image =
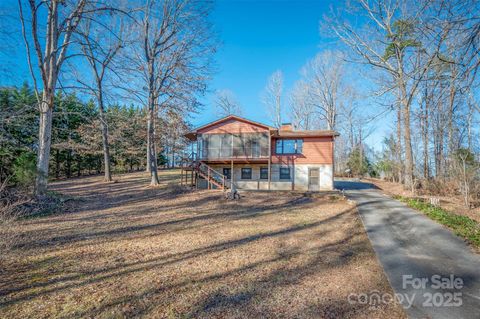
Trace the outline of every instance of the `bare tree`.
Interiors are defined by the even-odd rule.
[[[242,109],[233,92],[227,89],[219,90],[215,93],[214,103],[217,110],[218,115],[224,117],[224,116],[233,115],[242,116]]]
[[[295,128],[307,130],[313,129],[318,124],[315,117],[315,110],[313,106],[309,101],[309,88],[307,83],[303,80],[300,80],[295,83],[293,88],[289,95],[289,97],[291,108],[291,117]]]
[[[340,92],[344,80],[343,63],[343,55],[338,51],[325,51],[318,54],[303,67],[302,72],[303,77],[309,88],[309,101],[316,109],[317,113],[326,124],[327,129],[334,130],[336,126],[336,119],[341,97]]]
[[[147,155],[148,169],[151,174],[151,186],[158,185],[157,158],[157,143],[156,124],[159,114],[165,114],[164,109],[173,108],[177,112],[195,111],[200,104],[198,96],[206,92],[206,82],[210,76],[212,57],[216,49],[216,42],[211,30],[211,25],[208,19],[211,11],[210,1],[200,2],[188,0],[148,0],[143,8],[137,12],[137,35],[135,44],[128,50],[126,55],[130,58],[128,65],[123,67],[122,81],[132,78],[128,85],[120,86],[144,105],[148,111],[147,120]]]
[[[373,1],[359,0],[356,13],[365,17],[366,24],[363,32],[356,29],[344,19],[340,21],[330,21],[333,31],[345,44],[349,46],[358,58],[358,62],[371,65],[374,69],[388,73],[391,79],[384,92],[393,92],[397,101],[396,105],[400,106],[401,119],[403,126],[403,138],[405,153],[405,183],[408,188],[413,187],[414,171],[414,161],[412,149],[411,124],[410,122],[412,105],[418,89],[427,72],[437,60],[437,54],[449,30],[439,28],[431,30],[429,35],[424,32],[422,16],[428,6],[419,6],[414,10],[413,6],[405,6],[402,1],[391,1],[377,0]]]
[[[268,78],[267,83],[262,94],[261,98],[263,103],[266,107],[269,115],[273,123],[273,126],[279,128],[282,123],[282,116],[283,80],[283,73],[279,70],[277,70]]]
[[[63,63],[67,57],[67,51],[72,42],[72,35],[80,22],[86,14],[90,13],[95,9],[87,8],[87,0],[71,1],[42,1],[28,0],[28,6],[20,0],[18,1],[23,38],[25,43],[29,70],[32,76],[40,113],[37,167],[37,174],[35,186],[35,194],[40,195],[46,194],[51,142],[52,119],[54,104],[54,99],[57,86],[57,82]],[[24,15],[25,6],[29,11],[29,17]],[[37,64],[32,63],[32,55],[36,56]],[[45,17],[46,21],[40,25],[39,20]],[[40,75],[41,87],[37,77],[38,72]],[[45,35],[41,35],[44,29]],[[27,30],[27,23],[30,24]]]
[[[76,79],[88,92],[94,96],[98,104],[99,118],[101,128],[101,132],[104,161],[104,180],[108,182],[112,180],[110,160],[109,134],[107,120],[105,114],[106,110],[105,103],[105,94],[106,81],[109,72],[115,72],[114,59],[125,44],[125,39],[123,36],[123,22],[118,15],[107,14],[96,18],[103,23],[98,23],[90,19],[84,21],[79,26],[77,30],[81,51],[87,62],[91,72],[85,76],[84,72]],[[89,81],[88,78],[93,78],[93,81]],[[82,63],[79,67],[83,67]]]
[[[480,165],[478,161],[475,161],[474,154],[467,149],[458,149],[454,157],[453,172],[457,175],[456,180],[461,193],[463,197],[464,204],[467,208],[471,208],[471,204],[472,190],[474,193],[475,185],[478,187]]]

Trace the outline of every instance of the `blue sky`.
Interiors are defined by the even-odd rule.
[[[299,77],[299,71],[308,59],[312,58],[324,47],[328,45],[330,40],[322,39],[319,32],[319,25],[322,15],[327,13],[332,2],[319,0],[283,1],[257,1],[219,0],[212,18],[222,44],[216,57],[218,71],[215,75],[210,87],[212,91],[224,89],[228,89],[234,92],[243,109],[243,115],[254,120],[268,123],[269,119],[263,105],[259,99],[268,77],[275,71],[279,69],[284,73],[286,92]],[[206,100],[206,108],[193,120],[193,124],[201,124],[217,118],[212,102],[213,98],[212,93]]]
[[[283,72],[286,94],[300,77],[299,71],[307,61],[323,50],[335,46],[335,40],[321,35],[320,30],[320,22],[323,16],[329,14],[331,7],[335,5],[335,1],[319,0],[280,1],[268,0],[260,1],[246,0],[218,0],[212,19],[216,29],[222,42],[220,49],[216,56],[218,71],[214,76],[210,88],[212,92],[216,90],[228,89],[234,92],[243,109],[243,116],[261,122],[271,124],[265,108],[261,101],[260,96],[269,76],[275,71],[279,69]],[[194,125],[201,125],[218,118],[213,105],[213,92],[205,99],[205,108],[191,120]],[[380,119],[374,124],[377,129],[367,138],[367,142],[377,150],[381,150],[381,142],[385,133],[390,129],[386,123],[391,121],[384,121]],[[376,114],[376,107],[365,101],[365,113]],[[369,83],[361,83],[368,88]],[[349,69],[356,66],[349,64]],[[290,120],[284,117],[286,121]]]

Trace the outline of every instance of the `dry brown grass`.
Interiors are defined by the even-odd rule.
[[[60,182],[53,185],[53,189],[75,198],[72,208],[60,214],[27,220],[22,225],[22,235],[16,246],[17,258],[6,265],[7,272],[0,274],[0,317],[5,318],[68,318],[111,318],[134,317],[169,318],[257,318],[261,317],[290,318],[400,318],[405,316],[399,305],[390,304],[373,309],[363,305],[347,303],[348,294],[374,291],[393,293],[370,245],[354,207],[344,200],[285,193],[248,193],[239,201],[226,201],[218,191],[203,191],[185,194],[167,187],[178,178],[177,171],[165,171],[160,174],[164,187],[146,188],[148,177],[141,173],[122,175],[117,183],[102,183],[99,176]]]
[[[7,259],[11,257],[12,252],[12,248],[15,244],[21,231],[21,227],[18,223],[18,218],[24,211],[23,206],[28,202],[28,198],[22,194],[10,191],[7,187],[7,180],[0,184],[0,274],[2,271],[3,265]]]

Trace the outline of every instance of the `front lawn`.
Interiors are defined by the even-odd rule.
[[[263,317],[302,318],[404,318],[403,310],[396,304],[383,304],[376,307],[348,302],[349,294],[377,291],[381,294],[392,291],[371,247],[353,204],[339,198],[327,198],[321,195],[307,196],[303,194],[249,192],[239,201],[225,201],[217,191],[182,192],[177,186],[178,171],[162,171],[162,188],[148,188],[148,175],[143,173],[127,174],[120,177],[117,183],[102,184],[101,177],[82,178],[55,183],[51,189],[74,198],[72,207],[61,213],[22,221],[20,241],[16,245],[15,257],[3,265],[0,274],[0,318],[115,318],[132,317],[169,318],[258,318]]]

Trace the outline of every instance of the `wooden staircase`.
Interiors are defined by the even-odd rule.
[[[230,181],[227,180],[226,176],[210,167],[210,166],[203,162],[195,160],[186,160],[181,166],[181,184],[192,187],[197,187],[199,177],[200,177],[207,181],[207,189],[212,189],[216,188],[225,191],[231,188]]]

